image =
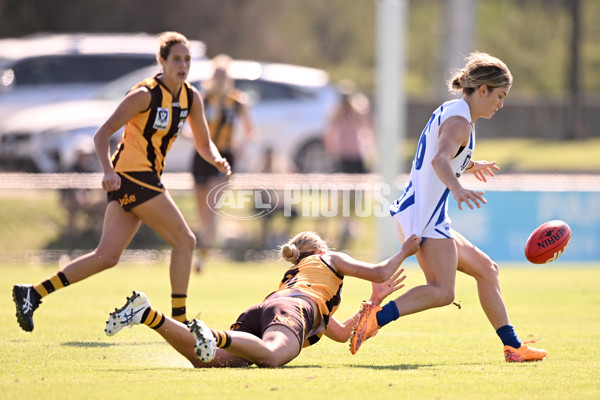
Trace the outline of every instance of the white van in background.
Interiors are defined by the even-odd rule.
[[[322,70],[295,65],[238,60],[233,60],[230,66],[230,73],[234,79],[236,87],[246,92],[250,101],[249,108],[256,132],[254,140],[246,141],[238,131],[239,142],[236,147],[236,172],[260,172],[266,154],[271,150],[293,168],[285,172],[331,172],[331,164],[323,146],[322,139],[326,123],[339,97],[339,93],[329,82],[328,74]],[[75,149],[83,143],[91,141],[95,132],[114,110],[129,89],[136,83],[159,72],[158,66],[153,66],[130,73],[108,84],[93,98],[30,108],[11,115],[0,128],[0,168],[7,170],[46,172],[56,172],[69,170],[74,160]],[[189,127],[186,123],[180,136],[175,140],[166,160],[165,172],[189,172],[195,150]],[[189,82],[201,90],[203,82],[212,77],[213,65],[209,60],[193,61],[188,78]],[[121,132],[116,132],[112,139],[119,141]]]
[[[159,44],[157,36],[144,33],[138,34],[37,34],[13,39],[0,39],[0,128],[5,117],[28,107],[65,101],[90,98],[105,84],[137,69],[155,64]],[[202,42],[192,41],[192,54],[195,59],[205,59],[205,47]]]

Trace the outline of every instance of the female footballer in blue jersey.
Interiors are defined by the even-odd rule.
[[[170,279],[172,296],[172,316],[179,321],[186,321],[186,300],[193,253],[196,242],[195,237],[172,198],[162,184],[161,179],[166,154],[186,121],[190,124],[198,153],[225,175],[230,175],[231,171],[229,164],[220,154],[210,137],[201,97],[196,89],[186,81],[191,63],[190,44],[186,37],[176,32],[165,32],[160,37],[160,50],[156,57],[162,72],[135,85],[128,93],[107,121],[99,128],[94,137],[97,155],[104,172],[102,187],[108,194],[108,199],[100,242],[95,250],[73,261],[54,275],[36,285],[14,285],[13,292],[19,325],[26,331],[33,331],[33,314],[45,296],[61,288],[80,281],[117,264],[121,255],[143,222],[155,231],[171,245]],[[111,160],[109,153],[109,137],[125,125],[123,137]]]
[[[546,356],[546,351],[532,348],[521,342],[511,325],[501,293],[498,276],[498,267],[487,255],[450,227],[450,220],[447,214],[447,201],[451,193],[461,211],[463,203],[471,209],[486,203],[483,193],[467,189],[461,185],[459,178],[465,172],[473,173],[477,179],[486,182],[486,175],[494,176],[493,171],[499,169],[495,162],[473,161],[472,156],[475,145],[475,121],[480,118],[490,119],[502,107],[513,81],[510,71],[502,61],[485,53],[475,52],[466,57],[466,65],[449,80],[449,90],[462,93],[462,98],[446,102],[434,111],[421,135],[409,178],[402,196],[390,208],[398,235],[401,241],[413,234],[424,238],[416,257],[425,275],[427,284],[415,287],[382,308],[368,303],[363,304],[359,322],[351,340],[351,353],[355,353],[366,339],[375,335],[379,328],[402,316],[451,304],[454,299],[455,279],[457,270],[476,278],[480,303],[488,319],[504,344],[505,360],[509,362],[541,360]]]

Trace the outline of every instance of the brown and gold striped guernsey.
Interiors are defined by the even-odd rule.
[[[222,97],[208,92],[203,98],[207,122],[209,126],[209,130],[211,134],[211,138],[220,152],[230,152],[231,150],[235,122],[238,116],[243,99],[243,93],[238,90],[232,90],[226,96]]]
[[[182,128],[189,113],[193,100],[193,92],[189,83],[185,82],[178,96],[174,97],[157,76],[140,81],[131,90],[144,86],[149,89],[151,96],[151,101],[147,110],[138,114],[126,124],[122,139],[112,158],[113,165],[116,172],[153,171],[160,176],[164,168],[166,154]]]
[[[317,306],[321,315],[321,326],[307,338],[304,347],[316,343],[322,336],[326,328],[330,318],[339,307],[341,300],[341,294],[343,283],[343,276],[339,274],[329,265],[322,259],[320,255],[316,254],[304,258],[298,264],[287,270],[276,292],[282,296],[286,296],[286,292],[290,289],[301,292],[311,298]]]

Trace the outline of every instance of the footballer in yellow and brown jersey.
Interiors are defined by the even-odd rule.
[[[321,324],[308,334],[303,347],[316,343],[322,336],[327,327],[330,318],[339,307],[341,300],[341,294],[343,283],[343,276],[339,274],[336,270],[324,261],[319,254],[314,254],[306,257],[286,271],[277,291],[275,292],[282,297],[286,297],[286,292],[300,292],[311,298],[316,304],[321,315]]]
[[[121,207],[128,211],[160,194],[164,193],[165,189],[161,181],[161,175],[164,168],[166,155],[183,126],[191,108],[193,99],[193,92],[189,83],[185,82],[178,96],[174,97],[157,76],[138,83],[131,90],[146,86],[152,96],[148,108],[128,121],[120,143],[112,158],[114,169],[121,177],[121,185],[118,190],[107,193],[108,201],[118,201]]]
[[[212,141],[214,142],[221,155],[228,161],[233,169],[235,165],[235,158],[232,150],[233,136],[238,119],[242,114],[245,104],[244,93],[237,89],[233,89],[223,96],[209,92],[203,96],[204,109]],[[211,164],[196,153],[193,158],[192,171],[195,183],[200,186],[206,185],[210,179],[216,178],[220,175],[219,171]]]
[[[235,124],[241,108],[244,103],[244,94],[238,90],[232,90],[224,96],[207,93],[203,98],[206,117],[212,141],[213,141],[221,153],[231,152],[233,135]]]
[[[122,173],[137,171],[144,171],[153,172],[160,177],[164,168],[166,154],[182,128],[192,106],[193,94],[190,84],[185,82],[178,96],[173,96],[156,75],[138,83],[131,90],[144,86],[151,92],[151,101],[148,109],[140,113],[127,122],[121,142],[113,156],[112,160],[115,172]]]

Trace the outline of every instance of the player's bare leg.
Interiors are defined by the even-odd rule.
[[[132,212],[157,233],[172,247],[170,267],[171,288],[174,293],[187,293],[193,253],[196,241],[195,237],[169,193],[166,192],[134,208]]]
[[[476,279],[479,298],[481,306],[490,322],[495,330],[510,323],[508,315],[501,292],[498,273],[499,273],[498,266],[484,253],[472,244],[458,232],[454,232],[458,251],[458,270],[471,276]]]
[[[299,353],[301,348],[297,338],[289,328],[279,325],[272,326],[265,331],[262,339],[246,332],[226,331],[230,338],[230,342],[226,349],[220,348],[207,348],[215,346],[214,336],[206,324],[197,320],[192,321],[191,328],[167,317],[165,322],[157,331],[164,338],[179,352],[187,358],[196,367],[234,367],[247,366],[253,363],[260,367],[278,367],[286,364],[295,358]],[[211,361],[200,361],[202,357]],[[206,349],[198,349],[198,347],[206,347]],[[197,336],[190,332],[190,328]]]
[[[62,269],[63,272],[71,284],[78,282],[92,275],[114,266],[118,263],[120,257],[129,244],[139,228],[141,222],[140,219],[131,213],[127,212],[115,201],[110,201],[106,208],[101,238],[97,248],[92,252],[82,256],[74,260]]]
[[[408,315],[432,308],[444,306],[452,303],[454,299],[454,290],[456,275],[456,266],[457,252],[454,240],[450,239],[427,239],[421,246],[420,251],[415,255],[426,278],[426,285],[417,286],[409,290],[404,294],[394,300],[398,309],[400,316]]]
[[[213,248],[215,244],[215,239],[218,233],[217,228],[216,215],[213,210],[215,205],[214,196],[209,196],[210,191],[221,183],[225,182],[225,178],[211,178],[203,185],[196,185],[195,188],[196,201],[198,210],[199,224],[201,229],[200,246],[195,263],[195,268],[196,272],[201,272],[208,256],[209,250]]]
[[[412,314],[432,308],[445,306],[452,303],[454,299],[454,290],[456,275],[457,252],[455,243],[453,239],[428,239],[421,244],[420,250],[415,254],[426,279],[426,285],[417,286],[409,290],[404,294],[384,306],[384,308],[391,306],[395,311],[395,315],[388,320],[381,323],[377,316],[383,308],[364,303],[359,312],[359,319],[350,338],[350,350],[352,354],[356,353],[364,341],[376,335],[380,327],[402,316]]]
[[[295,358],[300,353],[301,348],[297,338],[290,329],[282,325],[275,325],[268,328],[264,333],[262,339],[250,334],[244,332],[228,331],[231,337],[231,344],[227,349],[228,351],[251,361],[259,367],[278,367],[286,364]]]
[[[458,233],[454,231],[458,252],[458,269],[476,279],[480,303],[488,319],[503,342],[505,358],[507,362],[537,361],[546,358],[546,351],[542,349],[529,348],[526,343],[522,343],[516,334],[513,327],[510,323],[506,307],[501,292],[498,274],[498,266],[483,252]]]
[[[190,331],[187,325],[183,324],[168,317],[166,317],[165,321],[161,327],[156,330],[171,346],[190,361],[194,367],[199,368],[226,367],[242,367],[249,366],[251,363],[247,360],[223,349],[216,349],[216,354],[213,360],[209,362],[202,362],[198,357],[194,349],[196,343],[196,339]]]

